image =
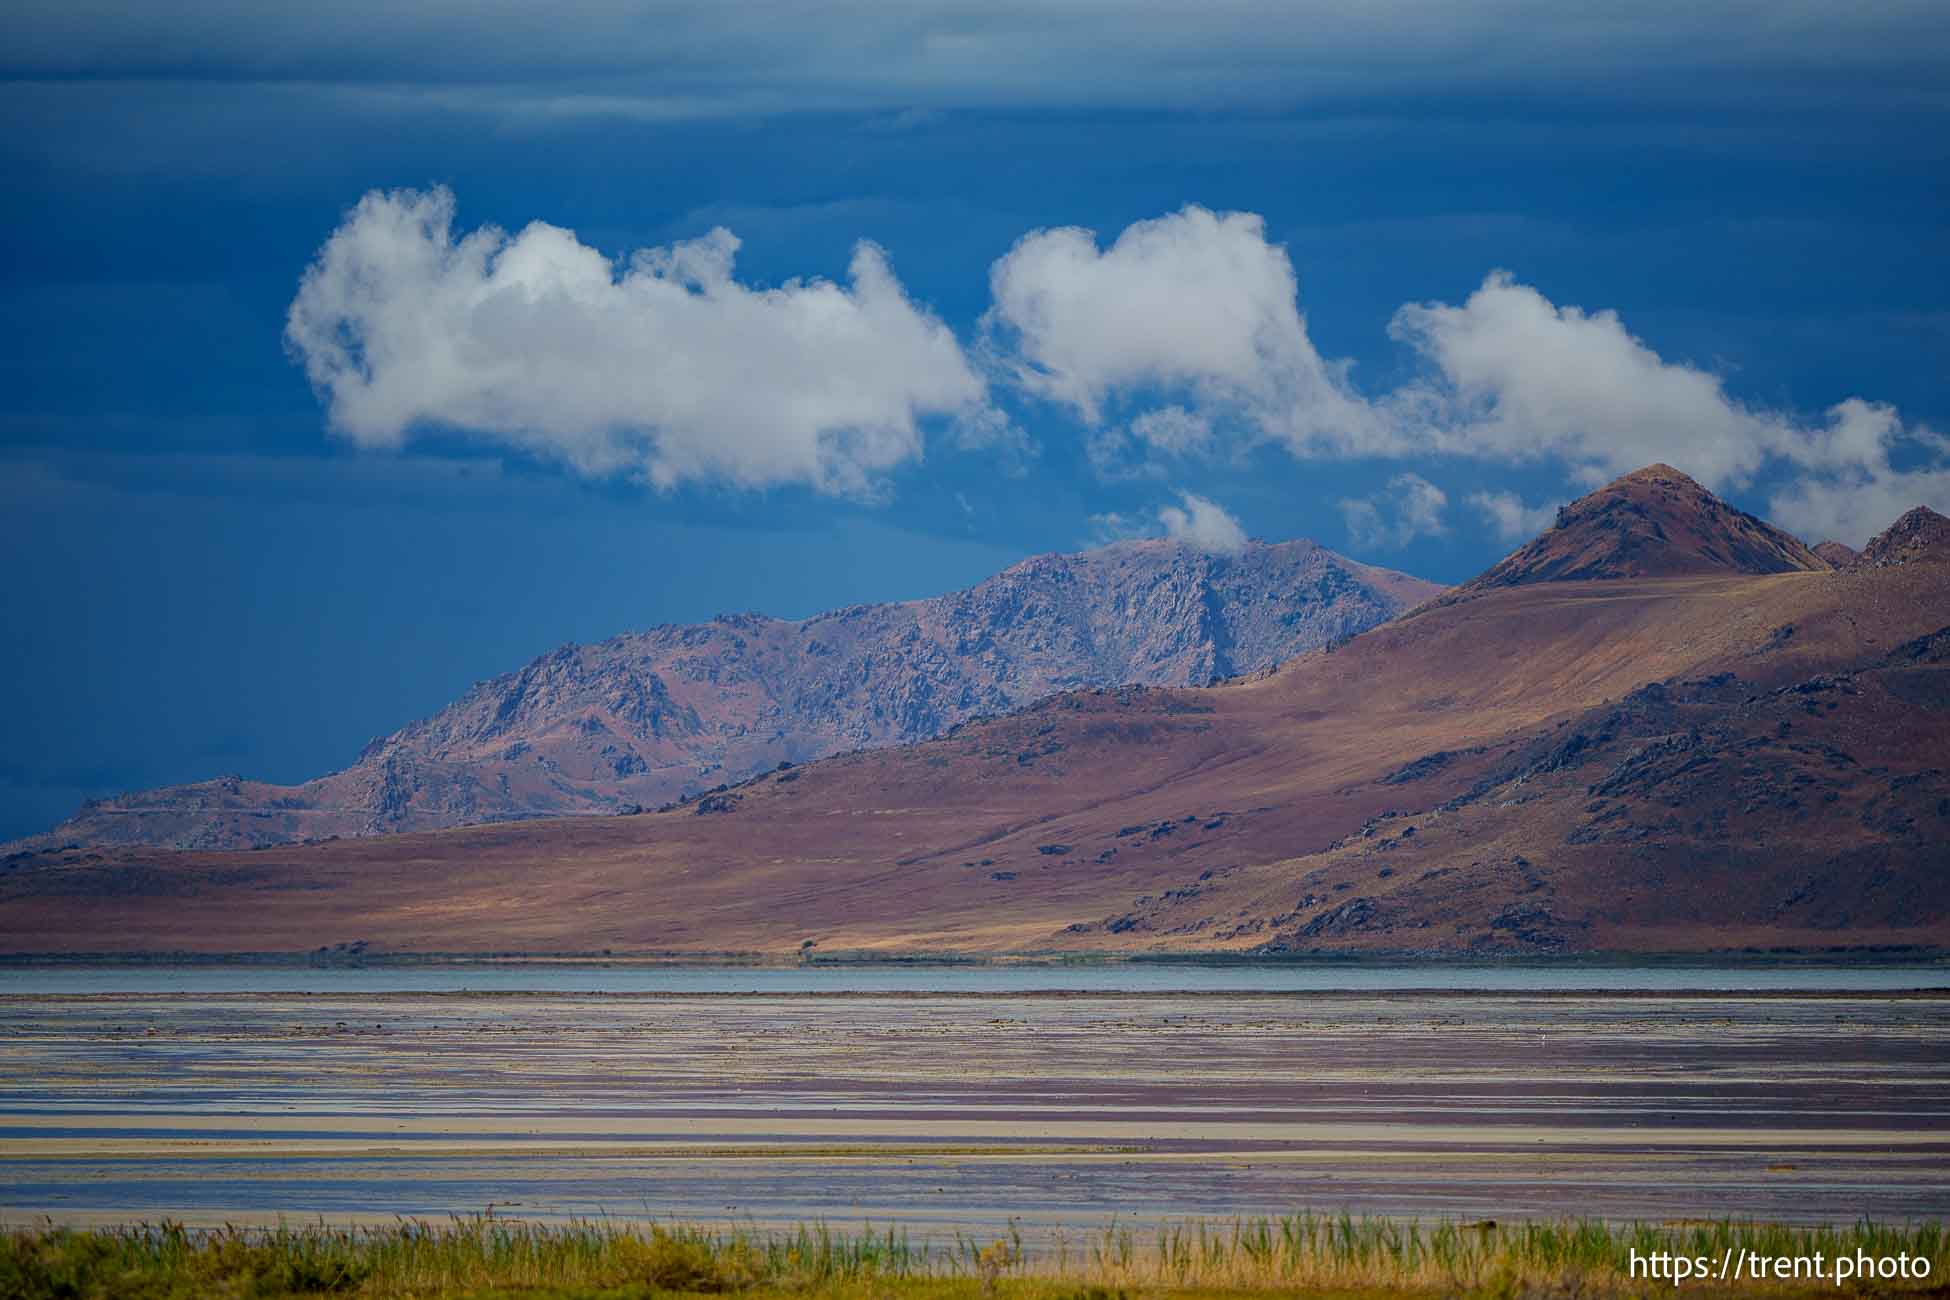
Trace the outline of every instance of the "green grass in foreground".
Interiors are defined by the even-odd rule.
[[[1300,1292],[1336,1296],[1443,1295],[1565,1297],[1674,1294],[1673,1285],[1627,1278],[1629,1251],[1720,1258],[1728,1248],[1777,1256],[1899,1253],[1930,1260],[1930,1283],[1906,1285],[1941,1292],[1950,1264],[1950,1240],[1941,1224],[1810,1229],[1733,1222],[1619,1226],[1584,1220],[1472,1225],[1301,1215],[1275,1220],[1169,1224],[1148,1232],[1119,1227],[1030,1256],[1017,1239],[921,1248],[897,1231],[834,1232],[821,1225],[778,1233],[584,1222],[560,1227],[481,1219],[351,1230],[192,1231],[170,1223],[118,1230],[18,1229],[0,1235],[0,1300],[335,1296],[366,1297],[626,1298],[675,1293],[872,1300],[1135,1300],[1138,1296],[1209,1297]],[[1832,1282],[1760,1286],[1685,1285],[1683,1294],[1835,1294]],[[1904,1285],[1879,1283],[1879,1294]]]

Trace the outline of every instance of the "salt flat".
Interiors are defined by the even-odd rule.
[[[1759,1217],[1800,1221],[1912,1218],[1950,1213],[1950,998],[1938,993],[1088,993],[650,995],[385,993],[0,996],[0,1211],[9,1220],[119,1221],[168,1215],[193,1223],[494,1213],[521,1217],[611,1216],[768,1223],[895,1221],[923,1231],[989,1232],[1017,1218],[1035,1235],[1131,1220],[1322,1210],[1435,1217]]]

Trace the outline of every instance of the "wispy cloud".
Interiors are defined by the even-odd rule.
[[[1085,443],[1087,457],[1097,477],[1107,482],[1135,479],[1166,479],[1171,473],[1167,461],[1210,454],[1217,441],[1211,417],[1173,404],[1142,412],[1127,425],[1102,426],[1087,432]]]
[[[1386,491],[1363,498],[1343,498],[1340,505],[1352,545],[1360,550],[1397,550],[1420,538],[1445,535],[1448,530],[1443,518],[1449,499],[1443,490],[1415,473],[1401,473],[1390,480]]]
[[[1105,545],[1157,536],[1156,522],[1115,511],[1092,514],[1087,521],[1089,542],[1093,545]]]
[[[1559,503],[1552,502],[1532,507],[1525,504],[1517,493],[1509,491],[1476,491],[1467,497],[1468,503],[1489,523],[1499,539],[1505,543],[1528,539],[1553,524]]]
[[[1884,453],[1869,463],[1836,473],[1807,475],[1771,496],[1769,510],[1771,519],[1812,540],[1837,539],[1857,547],[1913,506],[1924,505],[1950,515],[1950,446],[1938,437],[1936,462],[1905,470],[1893,469]]]
[[[867,112],[890,124],[941,109],[1026,106],[1248,108],[1483,91],[1601,102],[1608,96],[1646,102],[1807,103],[1844,86],[1858,101],[1904,103],[1937,90],[1950,39],[1933,5],[1881,0],[1843,7],[1816,0],[1777,0],[1758,22],[1749,7],[1652,0],[1595,9],[1528,0],[1459,7],[1440,0],[1397,0],[1353,6],[1320,0],[1217,0],[1195,7],[1116,8],[1116,40],[1103,39],[1110,11],[1098,0],[936,0],[891,8],[874,0],[825,0],[769,10],[764,23],[711,0],[671,0],[648,9],[625,0],[567,0],[542,8],[509,0],[427,0],[410,6],[364,0],[314,7],[189,0],[163,7],[130,0],[23,0],[10,8],[2,67],[12,79],[176,77],[377,87],[421,83],[491,113],[664,117],[735,112]]]

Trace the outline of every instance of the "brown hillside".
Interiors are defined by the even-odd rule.
[[[1553,526],[1466,586],[1463,593],[1535,582],[1722,574],[1758,574],[1826,570],[1834,566],[1792,536],[1720,500],[1683,473],[1660,463],[1623,477],[1561,509]]]
[[[765,950],[955,950],[1532,952],[1950,944],[1950,569],[1931,553],[1897,566],[1522,583],[1431,606],[1266,674],[1212,688],[1076,691],[920,745],[847,755],[769,774],[659,814],[493,826],[237,854],[67,853],[16,861],[0,882],[0,950],[301,950],[364,939],[381,951]],[[1693,519],[1679,545],[1733,550]]]
[[[967,590],[924,600],[849,607],[794,622],[747,613],[561,647],[512,672],[478,684],[445,709],[372,742],[349,768],[286,787],[234,776],[94,800],[46,835],[6,848],[125,845],[225,849],[571,814],[609,815],[635,806],[651,806],[794,761],[927,739],[968,718],[1005,714],[1055,691],[1117,684],[1186,685],[1252,672],[1366,629],[1442,591],[1438,585],[1347,559],[1305,540],[1249,544],[1237,554],[1205,554],[1173,541],[1126,541],[1083,553],[1034,556]]]

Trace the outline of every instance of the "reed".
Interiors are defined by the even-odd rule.
[[[960,1237],[945,1245],[916,1244],[898,1228],[835,1230],[821,1223],[775,1232],[612,1222],[545,1224],[481,1217],[435,1224],[403,1221],[386,1227],[191,1230],[170,1222],[111,1230],[17,1228],[0,1234],[0,1296],[13,1300],[200,1300],[204,1297],[356,1296],[387,1300],[486,1297],[629,1297],[676,1294],[831,1297],[835,1300],[1130,1300],[1137,1296],[1340,1295],[1592,1296],[1665,1293],[1673,1288],[1627,1277],[1631,1251],[1720,1258],[1730,1249],[1772,1256],[1905,1255],[1930,1262],[1930,1280],[1912,1289],[1941,1288],[1950,1268],[1950,1242],[1941,1223],[1810,1228],[1732,1221],[1660,1225],[1574,1220],[1497,1223],[1420,1222],[1303,1213],[1287,1217],[1120,1225],[1032,1252],[1017,1233],[989,1242]],[[1834,1294],[1832,1282],[1765,1285],[1688,1284],[1684,1294]],[[1903,1284],[1877,1283],[1878,1294],[1899,1291]]]

